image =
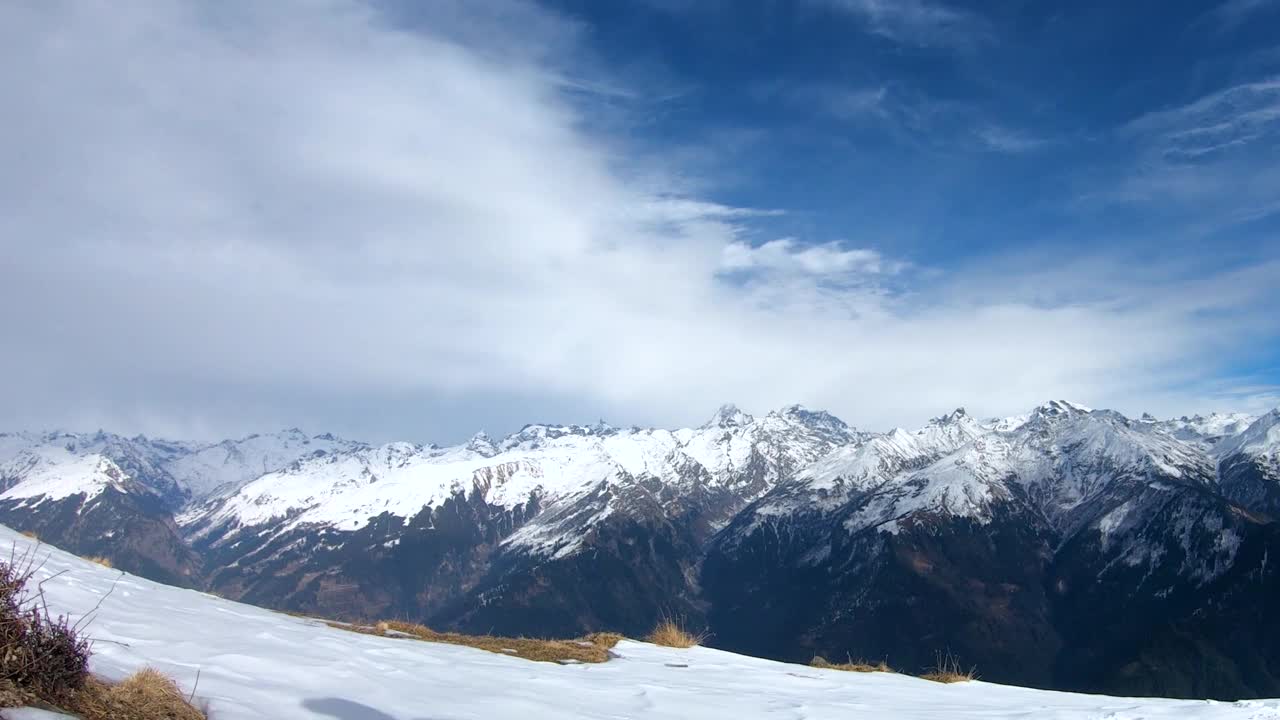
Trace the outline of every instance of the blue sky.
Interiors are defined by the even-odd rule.
[[[481,427],[498,434],[532,421],[694,425],[729,400],[757,413],[797,402],[829,409],[862,428],[914,425],[961,404],[982,415],[1016,414],[1052,397],[1158,416],[1218,410],[1260,411],[1280,403],[1280,43],[1280,2],[1257,0],[1193,3],[1074,3],[817,0],[742,2],[519,0],[200,2],[143,0],[125,5],[57,2],[0,7],[0,71],[9,122],[0,136],[0,232],[9,260],[0,271],[0,320],[20,342],[0,359],[9,397],[2,426],[92,428],[209,438],[293,425],[376,440],[458,441]]]
[[[1071,245],[1083,252],[1122,246],[1135,255],[1185,253],[1218,266],[1250,262],[1275,249],[1275,184],[1246,188],[1276,161],[1275,117],[1243,119],[1245,112],[1274,112],[1277,90],[1245,92],[1199,114],[1188,111],[1199,100],[1273,79],[1280,68],[1280,5],[1266,1],[1214,3],[944,3],[819,0],[795,2],[554,2],[549,4],[585,26],[582,35],[594,61],[626,83],[627,126],[620,130],[649,152],[689,153],[699,174],[716,183],[712,196],[729,205],[785,209],[787,214],[764,230],[818,239],[873,241],[887,251],[932,263],[964,263],[1001,250]],[[1173,135],[1227,121],[1222,131],[1189,141],[1182,154]],[[1161,174],[1194,175],[1207,174],[1177,188],[1161,188]]]

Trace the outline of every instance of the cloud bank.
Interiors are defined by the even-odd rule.
[[[65,426],[210,437],[292,425],[368,438],[454,441],[482,427],[499,432],[536,419],[674,425],[700,422],[722,401],[761,411],[795,402],[828,408],[864,428],[916,423],[958,404],[989,414],[1013,413],[1054,396],[1131,411],[1171,412],[1275,402],[1273,388],[1235,385],[1219,376],[1220,351],[1261,325],[1221,319],[1221,298],[1187,299],[1185,275],[1152,273],[1131,290],[1046,258],[935,269],[928,258],[894,257],[892,238],[858,237],[856,226],[839,238],[761,238],[757,221],[777,209],[738,208],[652,181],[655,165],[676,179],[683,172],[590,129],[591,95],[627,93],[602,79],[574,77],[577,27],[562,18],[521,4],[427,4],[412,23],[354,1],[201,4],[142,0],[135,2],[9,3],[0,8],[0,41],[7,121],[0,133],[1,320],[7,337],[0,364],[5,399],[0,424],[13,428]],[[907,16],[870,14],[887,32],[955,24],[919,2]],[[1230,309],[1245,312],[1273,293],[1265,276],[1232,282]]]

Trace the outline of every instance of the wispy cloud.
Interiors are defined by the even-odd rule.
[[[888,111],[886,104],[888,97],[888,87],[881,86],[872,88],[832,88],[824,90],[811,90],[803,93],[799,96],[821,106],[823,111],[837,117],[848,119],[854,119],[866,117],[884,117]]]
[[[1280,76],[1263,80],[1234,85],[1202,97],[1185,105],[1143,115],[1130,123],[1126,129],[1155,141],[1163,155],[1170,160],[1195,160],[1203,156],[1247,145],[1257,141],[1280,136]]]
[[[621,418],[623,422],[685,424],[728,398],[757,410],[797,402],[826,406],[872,428],[912,422],[961,402],[991,413],[1017,412],[1047,397],[1073,397],[1100,406],[1195,409],[1189,383],[1214,372],[1224,346],[1246,333],[1197,307],[1169,303],[1188,287],[1178,278],[1104,285],[1086,268],[1054,278],[1066,300],[1014,291],[1019,278],[1044,294],[1051,282],[1022,266],[996,274],[965,266],[925,278],[912,270],[928,258],[897,257],[877,238],[859,238],[856,220],[839,234],[769,241],[760,235],[777,210],[735,207],[682,185],[636,180],[634,148],[583,123],[580,93],[559,79],[575,59],[572,35],[550,18],[519,24],[473,17],[467,2],[413,31],[397,26],[361,1],[182,3],[141,0],[128,3],[0,3],[0,71],[8,113],[0,138],[1,322],[10,341],[0,356],[0,376],[8,381],[0,426],[75,425],[182,434],[197,426],[218,434],[297,423],[368,437],[448,440],[537,418]],[[1231,307],[1274,307],[1274,285],[1253,280]],[[899,32],[923,23],[880,16]]]
[[[1226,0],[1208,12],[1207,16],[1223,31],[1232,30],[1262,12],[1280,8],[1280,4],[1273,0]]]
[[[1270,77],[1221,88],[1184,104],[1144,114],[1120,128],[1119,137],[1134,153],[1133,167],[1112,186],[1097,190],[1095,197],[1110,202],[1155,204],[1167,212],[1180,209],[1193,217],[1187,227],[1204,233],[1240,223],[1253,221],[1280,212],[1280,168],[1270,159],[1280,138],[1280,77]]]
[[[781,98],[797,108],[803,108],[810,114],[864,127],[878,127],[900,140],[923,148],[968,151],[987,151],[1013,155],[1042,149],[1054,143],[1051,138],[1003,123],[976,104],[934,98],[925,94],[887,85],[848,87],[832,85],[804,85],[790,88],[774,82],[756,90],[757,97],[770,101]]]
[[[864,23],[870,31],[901,44],[922,47],[972,48],[993,39],[993,32],[989,23],[980,16],[927,0],[821,0],[831,7],[848,13]]]
[[[1008,154],[1020,154],[1040,149],[1049,144],[1049,140],[1025,132],[994,124],[986,124],[976,128],[975,133],[980,142],[992,151]]]

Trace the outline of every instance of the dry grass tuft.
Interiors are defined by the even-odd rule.
[[[82,559],[84,559],[102,566],[109,569],[113,569],[115,567],[109,558],[101,556],[82,556]]]
[[[676,648],[688,648],[700,645],[706,638],[705,633],[694,634],[684,629],[679,621],[674,618],[668,617],[662,619],[650,634],[645,638],[647,642],[660,646]]]
[[[94,678],[90,679],[82,690],[75,693],[66,703],[67,708],[88,720],[205,720],[205,714],[191,704],[173,680],[159,671],[149,668],[145,668],[120,683],[111,685]]]
[[[815,656],[810,663],[810,666],[816,668],[865,673],[876,672],[884,672],[891,673],[896,672],[883,660],[874,664],[859,660],[855,662],[851,659],[844,663],[832,663],[819,656]]]
[[[28,538],[38,541],[40,540],[38,534],[33,531],[27,530],[23,530],[20,534]]]
[[[946,684],[965,682],[977,679],[976,667],[971,667],[966,671],[960,665],[957,657],[949,653],[938,653],[935,667],[919,677],[923,679]]]
[[[458,633],[434,631],[421,624],[393,620],[379,622],[372,626],[365,626],[328,622],[329,626],[361,633],[405,638],[464,646],[534,661],[565,663],[602,663],[610,658],[609,650],[624,637],[614,633],[594,633],[580,640],[563,640],[470,635]]]
[[[611,649],[626,638],[622,634],[610,632],[595,632],[588,635],[583,639],[605,649]]]

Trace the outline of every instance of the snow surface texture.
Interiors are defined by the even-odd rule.
[[[105,568],[36,542],[0,525],[0,546],[14,546],[18,554],[33,550],[43,562],[39,573],[52,612],[78,616],[102,602],[88,630],[95,640],[91,670],[116,681],[147,665],[167,673],[189,692],[195,684],[197,702],[207,703],[212,720],[457,720],[607,718],[746,720],[757,718],[813,720],[859,717],[893,720],[1033,718],[1063,720],[1159,720],[1280,719],[1280,700],[1222,702],[1116,698],[1033,690],[974,682],[946,686],[902,675],[846,673],[762,660],[704,648],[670,649],[627,640],[617,646],[615,658],[601,665],[560,665],[532,662],[468,648],[357,634],[196,592],[166,586]]]
[[[10,709],[0,709],[0,720],[65,720],[74,716],[33,708],[12,708]]]

